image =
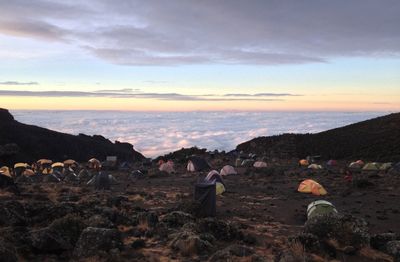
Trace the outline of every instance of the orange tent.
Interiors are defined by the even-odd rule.
[[[22,174],[25,176],[34,176],[35,175],[34,171],[30,169],[26,169]]]
[[[0,168],[0,174],[7,176],[11,178],[12,177],[11,174],[10,169],[6,166],[4,166]]]
[[[311,193],[315,195],[326,195],[327,193],[327,192],[320,184],[313,180],[309,179],[308,179],[301,182],[298,188],[298,192],[307,193]]]
[[[299,161],[299,165],[302,166],[309,166],[309,161],[305,160],[307,159],[303,159]]]

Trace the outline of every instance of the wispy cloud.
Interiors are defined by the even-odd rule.
[[[281,97],[288,96],[297,96],[299,95],[283,94],[279,93],[275,94],[271,93],[249,94],[221,94],[189,95],[177,93],[166,93],[146,92],[142,92],[138,89],[118,89],[116,90],[100,90],[92,92],[78,91],[33,91],[11,90],[0,90],[0,96],[11,96],[34,97],[100,97],[123,98],[152,99],[178,101],[284,101]]]
[[[114,64],[129,65],[153,65],[157,66],[191,64],[238,64],[269,65],[315,63],[324,63],[333,58],[359,56],[400,57],[400,32],[398,28],[400,21],[400,2],[396,0],[388,0],[383,4],[377,0],[333,1],[275,1],[255,0],[250,4],[244,1],[180,1],[176,0],[160,1],[121,0],[116,3],[108,0],[66,1],[62,2],[39,0],[2,1],[0,12],[0,34],[52,42],[61,41],[73,46],[81,48],[93,55]]]
[[[38,82],[26,82],[10,81],[2,81],[4,82],[0,82],[0,85],[6,85],[19,86],[34,85],[38,85]]]

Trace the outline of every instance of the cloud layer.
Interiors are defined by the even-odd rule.
[[[282,97],[299,96],[301,95],[285,93],[267,93],[247,94],[243,93],[237,94],[216,94],[194,95],[188,95],[176,93],[168,93],[142,92],[137,89],[119,89],[115,90],[100,90],[92,92],[78,91],[35,91],[13,90],[0,90],[0,96],[42,97],[100,97],[123,98],[153,99],[161,100],[180,101],[283,101]],[[24,84],[31,84],[29,83],[21,83]]]
[[[317,132],[364,120],[385,114],[386,113],[352,113],[282,112],[191,112],[169,113],[153,113],[119,112],[105,111],[100,114],[95,111],[13,111],[12,113],[18,121],[32,124],[63,132],[75,134],[84,133],[92,135],[100,134],[112,140],[126,141],[134,144],[135,148],[149,157],[153,157],[183,148],[193,146],[204,147],[210,150],[232,150],[240,143],[258,136],[274,135],[289,132],[300,133]]]
[[[125,0],[115,1],[107,0],[69,1],[65,2],[41,0],[34,1],[26,0],[0,0],[0,34],[52,42],[61,42],[77,47],[99,58],[116,64],[129,65],[162,65],[203,64],[209,63],[265,65],[311,63],[324,63],[335,57],[364,56],[400,56],[400,32],[398,28],[400,21],[400,1],[394,0],[378,1],[374,0],[300,1],[271,1],[257,0],[249,2],[236,0],[202,1],[157,0],[153,1]]]

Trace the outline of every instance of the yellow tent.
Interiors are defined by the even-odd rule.
[[[299,165],[302,166],[309,166],[309,161],[305,160],[307,159],[303,159],[299,161]]]
[[[28,164],[26,163],[17,163],[14,165],[14,169],[21,168],[27,168]]]
[[[311,193],[315,195],[326,195],[327,193],[327,192],[320,184],[313,180],[309,179],[308,179],[301,182],[298,188],[298,192],[307,193]]]
[[[223,184],[218,182],[216,182],[216,195],[220,195],[225,192],[225,188]]]
[[[58,168],[56,167],[60,168],[64,167],[64,164],[60,162],[55,162],[57,163],[54,163],[50,166],[53,168]]]
[[[9,169],[7,166],[4,166],[0,168],[0,174],[7,176],[11,178],[12,177]]]

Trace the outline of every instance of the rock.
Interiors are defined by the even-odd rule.
[[[60,253],[67,250],[72,250],[79,238],[79,237],[85,226],[85,225],[81,219],[70,215],[63,218],[56,220],[46,228],[41,229],[37,230],[31,232],[32,238],[32,246],[40,252],[49,253]]]
[[[356,250],[353,246],[346,246],[345,248],[344,246],[343,252],[348,255],[352,255],[355,254]]]
[[[26,214],[24,206],[19,202],[17,201],[12,200],[8,201],[0,202],[0,225],[5,226],[22,226],[26,224]]]
[[[7,144],[0,146],[0,157],[11,156],[18,154],[18,153],[20,150],[20,149],[18,145],[14,143],[10,143],[8,144]]]
[[[112,196],[108,198],[106,203],[107,205],[107,206],[111,207],[116,206],[114,207],[120,208],[123,201],[127,201],[129,199],[123,196]]]
[[[138,221],[139,225],[140,225],[153,228],[154,227],[157,225],[158,221],[158,216],[153,212],[140,212],[138,215]]]
[[[248,233],[249,234],[244,234],[243,239],[243,240],[246,244],[253,245],[257,244],[257,239],[254,234]]]
[[[216,239],[221,240],[229,241],[232,240],[239,238],[242,236],[241,232],[234,226],[230,224],[220,220],[213,218],[206,218],[200,220],[197,226],[197,231],[200,232],[204,232],[211,233]]]
[[[185,213],[181,211],[174,211],[170,213],[169,213],[163,217],[161,221],[167,225],[169,227],[178,227],[182,226],[187,223],[190,222],[194,221],[194,217],[191,215],[187,213]]]
[[[61,236],[56,232],[51,230],[48,228],[44,228],[42,229],[36,230],[31,232],[32,242],[32,246],[38,251],[36,252],[47,253],[54,253],[58,254],[66,250],[70,250],[74,247]]]
[[[389,241],[386,245],[386,250],[388,254],[392,255],[395,259],[396,262],[400,261],[400,241],[398,240],[394,241]]]
[[[89,227],[83,230],[80,236],[78,241],[74,250],[74,256],[78,258],[82,258],[94,256],[98,255],[99,253],[108,252],[111,250],[116,248],[121,249],[123,245],[122,243],[120,234],[117,230],[113,229],[99,228]]]
[[[0,239],[0,258],[2,262],[17,262],[18,260],[17,255],[15,249],[11,244],[7,243],[2,239]]]
[[[104,228],[114,228],[115,226],[110,220],[105,217],[96,214],[96,215],[91,216],[87,221],[89,222],[91,227]]]
[[[400,238],[397,234],[393,233],[384,233],[380,234],[377,234],[372,236],[370,242],[371,246],[376,249],[385,252],[386,250],[386,245],[389,241],[400,240]]]
[[[234,261],[238,259],[234,259],[231,257],[246,257],[251,255],[254,254],[254,251],[247,247],[246,246],[234,244],[222,250],[220,250],[213,254],[211,258],[210,257],[210,262],[225,261]]]
[[[178,250],[182,255],[186,256],[190,256],[194,255],[201,254],[210,250],[212,246],[213,245],[206,240],[201,239],[201,237],[193,232],[189,231],[183,231],[173,235],[173,239],[170,244],[170,245],[174,250]]]
[[[320,239],[337,239],[339,243],[344,246],[352,246],[357,249],[363,246],[369,245],[370,240],[370,236],[368,231],[367,222],[363,219],[355,217],[351,215],[331,214],[326,215],[317,216],[310,219],[305,223],[305,227],[304,229],[305,233],[310,233],[315,235]]]
[[[289,243],[293,243],[297,242],[301,243],[307,251],[312,252],[317,252],[320,250],[321,246],[318,238],[316,235],[309,233],[301,233],[297,235],[293,237],[294,236],[289,237]]]
[[[5,227],[0,229],[0,235],[4,241],[5,243],[9,243],[15,248],[17,253],[23,253],[25,254],[30,252],[32,248],[32,245],[31,236],[29,232],[26,227],[19,226],[16,226],[12,227]]]
[[[146,243],[145,244],[145,240],[141,239],[137,239],[133,242],[132,242],[131,246],[133,249],[137,249],[145,247]]]

